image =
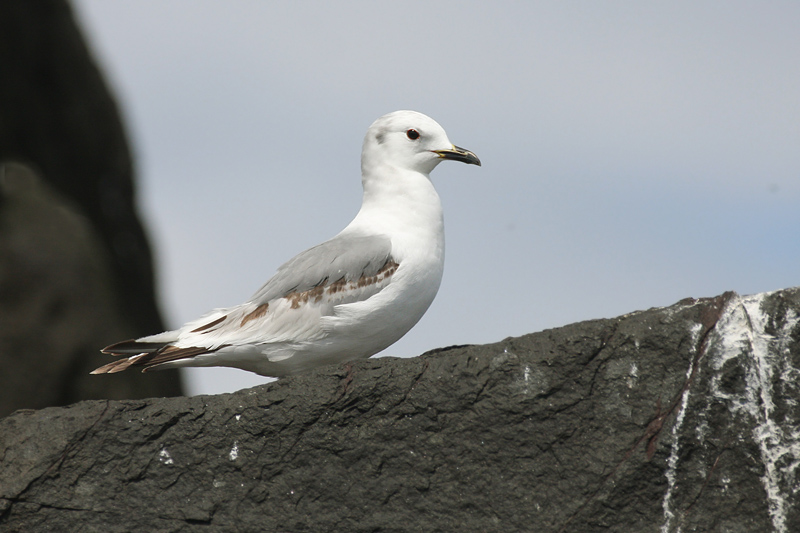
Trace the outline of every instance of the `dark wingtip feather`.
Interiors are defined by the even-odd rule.
[[[125,370],[135,363],[138,357],[134,356],[127,358],[113,361],[94,370],[89,373],[94,375],[101,374],[111,374],[120,372]]]
[[[123,371],[132,366],[142,367],[142,372],[159,369],[157,367],[165,363],[185,359],[190,359],[195,356],[210,352],[207,348],[199,347],[180,348],[164,343],[145,343],[134,341],[124,341],[105,348],[102,352],[113,355],[128,355],[128,357],[118,360],[95,369],[91,374],[110,374]]]
[[[154,353],[166,347],[169,344],[165,342],[142,342],[132,339],[112,344],[102,349],[100,352],[111,355],[136,355],[144,353]]]

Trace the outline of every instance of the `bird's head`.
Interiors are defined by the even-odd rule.
[[[362,171],[366,172],[374,166],[387,164],[403,169],[415,171],[427,175],[443,160],[453,160],[481,166],[479,158],[471,151],[455,146],[448,138],[446,132],[436,121],[421,113],[404,110],[390,113],[376,120],[369,129],[365,138],[362,151]]]

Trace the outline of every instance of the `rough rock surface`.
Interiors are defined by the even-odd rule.
[[[732,293],[608,319],[580,323],[483,346],[450,347],[409,359],[374,359],[320,370],[229,395],[126,401],[89,401],[62,408],[18,412],[0,422],[0,524],[2,531],[529,531],[716,532],[800,531],[800,402],[800,288],[744,297]]]

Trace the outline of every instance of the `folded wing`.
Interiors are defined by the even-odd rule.
[[[133,366],[147,370],[165,363],[184,360],[184,366],[191,366],[191,359],[229,347],[254,346],[268,354],[263,345],[295,343],[317,340],[330,333],[321,327],[321,317],[333,314],[336,306],[363,301],[373,296],[389,284],[399,265],[391,255],[391,241],[387,236],[341,235],[301,253],[280,267],[274,276],[257,291],[250,300],[236,307],[216,310],[173,331],[114,344],[103,349],[103,353],[126,357],[93,370],[93,374],[119,372]]]

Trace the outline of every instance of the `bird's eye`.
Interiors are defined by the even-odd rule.
[[[406,133],[408,138],[411,140],[417,140],[420,136],[419,132],[417,130],[413,129],[409,129]]]

